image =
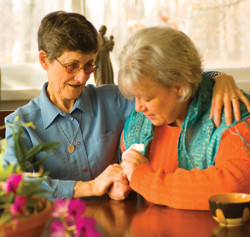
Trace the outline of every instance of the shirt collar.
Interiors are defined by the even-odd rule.
[[[53,104],[51,102],[48,97],[46,92],[48,84],[48,82],[46,82],[43,86],[41,93],[39,98],[42,116],[43,119],[44,129],[48,128],[53,121],[55,120],[58,115],[65,116],[68,114],[62,111]],[[72,113],[77,109],[90,114],[93,116],[93,110],[91,101],[88,93],[87,92],[86,87],[84,90],[76,101],[70,113]]]
[[[78,109],[82,111],[83,112],[85,112],[91,114],[93,116],[94,114],[93,109],[92,102],[90,98],[90,96],[88,92],[88,86],[86,86],[83,91],[80,95],[78,99],[76,101],[71,112],[72,112],[76,109]]]

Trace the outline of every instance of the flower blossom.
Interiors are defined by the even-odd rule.
[[[66,230],[63,223],[59,220],[56,220],[52,222],[50,228],[50,229],[52,233],[51,232],[51,237],[64,237],[65,235]]]
[[[76,222],[76,232],[75,237],[85,236],[87,237],[89,236],[94,237],[99,237],[101,236],[99,232],[95,230],[96,222],[93,218],[85,217],[81,217],[83,218],[78,218]]]
[[[72,199],[69,204],[68,209],[68,213],[70,218],[71,217],[75,220],[76,220],[82,216],[86,209],[86,205],[85,201],[84,201],[80,199]]]
[[[10,207],[10,210],[12,214],[14,217],[18,214],[22,214],[20,215],[24,214],[24,211],[26,203],[28,199],[27,197],[16,197],[14,201]]]
[[[2,186],[2,188],[5,192],[7,196],[10,193],[8,192],[13,192],[15,195],[17,191],[17,189],[22,179],[22,174],[11,174],[6,181]]]
[[[96,222],[93,218],[83,216],[87,206],[85,201],[78,199],[56,199],[53,205],[53,217],[60,218],[53,221],[50,228],[52,233],[51,237],[57,237],[72,236],[76,237],[80,236],[89,237],[87,236],[96,237],[100,237],[100,233],[95,230]]]
[[[53,204],[53,217],[58,217],[58,218],[62,216],[65,216],[68,212],[68,208],[70,200],[68,199],[56,199]]]

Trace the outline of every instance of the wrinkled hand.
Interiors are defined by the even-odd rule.
[[[92,188],[94,197],[95,196],[101,196],[105,194],[110,186],[114,183],[119,181],[119,182],[123,183],[127,183],[127,179],[126,176],[122,175],[123,174],[123,170],[121,166],[118,164],[114,164],[109,166],[99,175],[99,176],[92,181],[93,186]]]
[[[149,163],[148,159],[144,157],[141,153],[135,150],[130,148],[125,152],[124,152],[122,156],[122,160],[121,165],[123,169],[123,173],[127,175],[129,182],[131,179],[131,177],[133,172],[136,167],[142,164],[147,164]]]
[[[217,76],[215,80],[215,85],[213,90],[212,105],[210,112],[210,118],[214,116],[214,122],[216,127],[219,127],[221,120],[222,109],[224,105],[224,110],[226,122],[227,126],[228,125],[232,124],[232,107],[233,109],[233,113],[236,121],[239,121],[241,118],[240,106],[240,102],[238,101],[242,101],[245,105],[246,106],[248,111],[250,112],[250,103],[248,99],[249,98],[246,98],[242,92],[237,86],[235,82],[233,77],[225,74],[224,74]]]
[[[127,179],[127,176],[125,175],[127,181],[126,183],[119,181],[114,182],[108,190],[107,193],[111,199],[118,200],[124,200],[129,194],[131,190],[129,183]]]

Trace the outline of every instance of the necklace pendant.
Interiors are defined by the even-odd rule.
[[[69,144],[67,148],[69,153],[73,153],[75,149],[74,145],[73,144]]]

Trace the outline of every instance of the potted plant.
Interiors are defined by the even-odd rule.
[[[0,140],[0,237],[37,237],[41,236],[47,222],[52,218],[50,227],[51,231],[51,236],[70,237],[72,236],[99,237],[100,233],[95,230],[96,222],[93,218],[89,218],[84,215],[86,204],[83,200],[77,199],[57,199],[53,204],[48,200],[38,196],[47,191],[40,188],[40,185],[48,173],[44,173],[41,164],[49,155],[49,151],[53,150],[59,143],[57,142],[38,144],[27,151],[22,138],[23,127],[30,127],[35,128],[32,122],[24,124],[21,123],[17,116],[15,122],[11,125],[14,142],[14,148],[17,161],[17,166],[11,165],[3,166],[2,161],[7,140]],[[40,152],[48,152],[39,162],[31,163],[32,158]],[[34,173],[28,172],[39,165],[39,172]]]
[[[46,223],[52,216],[52,203],[46,199],[38,196],[46,191],[40,188],[40,185],[44,178],[47,174],[43,172],[42,168],[40,168],[39,172],[34,174],[27,172],[35,166],[40,165],[49,156],[49,151],[54,149],[59,143],[57,142],[39,144],[33,147],[29,150],[26,150],[22,138],[23,126],[35,128],[32,122],[24,124],[21,123],[18,117],[17,117],[14,124],[10,125],[13,131],[14,147],[17,160],[17,165],[15,166],[11,164],[6,167],[2,163],[4,148],[6,144],[7,140],[1,140],[0,147],[0,225],[0,236],[17,236],[19,237],[40,236]],[[29,162],[34,156],[43,151],[47,152],[44,158],[39,162],[32,164]],[[28,178],[31,176],[39,177],[39,179]]]

